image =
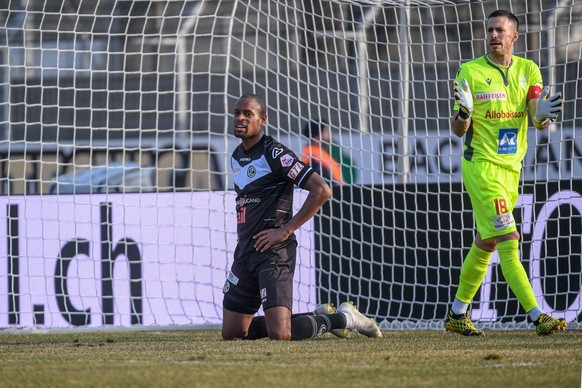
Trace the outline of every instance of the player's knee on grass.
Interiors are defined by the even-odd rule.
[[[239,340],[244,339],[247,337],[247,333],[245,333],[241,331],[229,329],[228,327],[223,326],[221,334],[224,341],[225,340]]]
[[[224,340],[237,340],[246,339],[248,335],[248,329],[244,330],[241,325],[237,324],[227,323],[229,322],[223,322],[221,334]]]

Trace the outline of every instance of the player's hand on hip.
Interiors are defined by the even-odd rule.
[[[286,231],[282,228],[275,228],[271,229],[262,230],[252,237],[255,241],[254,247],[257,251],[264,252],[270,248],[270,247],[287,239]]]
[[[547,124],[548,120],[554,121],[558,116],[559,113],[562,109],[563,102],[562,100],[562,96],[560,92],[554,94],[548,97],[550,90],[549,86],[545,86],[538,100],[534,120],[541,125]]]
[[[460,85],[455,79],[454,84],[454,97],[458,103],[459,107],[459,113],[457,119],[463,121],[467,121],[471,117],[473,110],[473,98],[467,80],[463,78]]]

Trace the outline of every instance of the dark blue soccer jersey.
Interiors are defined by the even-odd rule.
[[[314,171],[310,166],[302,163],[290,149],[275,140],[270,136],[264,135],[259,142],[249,150],[245,150],[241,143],[232,153],[231,165],[234,176],[234,184],[237,195],[236,202],[238,245],[237,257],[241,257],[247,253],[255,250],[253,236],[261,230],[280,227],[286,223],[292,216],[294,185],[303,188],[309,177]],[[295,239],[293,234],[289,239]]]

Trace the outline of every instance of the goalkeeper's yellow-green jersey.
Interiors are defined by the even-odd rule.
[[[465,136],[464,147],[464,157],[470,161],[476,161],[485,160],[511,170],[519,172],[527,149],[528,110],[527,105],[529,88],[537,84],[541,87],[543,82],[539,68],[533,61],[513,55],[510,67],[502,67],[492,62],[485,54],[484,56],[462,64],[455,79],[460,83],[463,78],[467,80],[472,94],[474,106],[471,124]],[[455,100],[454,111],[460,108]]]

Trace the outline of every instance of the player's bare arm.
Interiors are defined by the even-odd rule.
[[[471,122],[471,118],[465,121],[461,121],[457,118],[459,114],[459,110],[454,110],[451,119],[451,127],[454,134],[459,137],[463,137],[464,135],[467,131],[469,127]]]
[[[330,187],[319,174],[313,173],[309,178],[304,187],[309,193],[304,203],[299,211],[291,218],[287,224],[279,228],[272,229],[268,229],[261,231],[254,236],[255,242],[254,246],[257,251],[264,252],[272,246],[285,240],[295,231],[305,223],[318,212],[325,202],[331,198],[332,194]]]

